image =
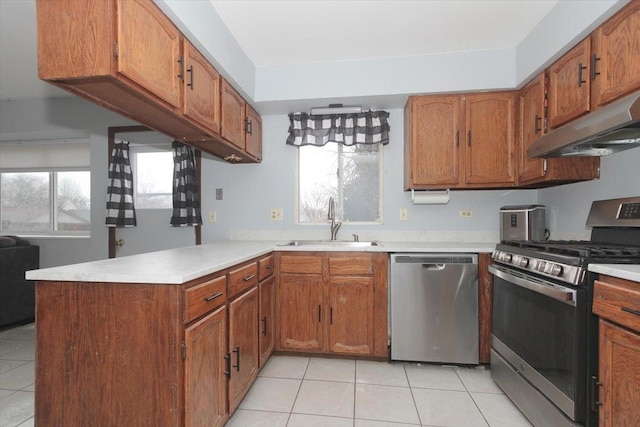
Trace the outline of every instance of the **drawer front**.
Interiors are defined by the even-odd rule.
[[[226,303],[226,287],[227,283],[226,276],[221,276],[189,288],[185,290],[185,324],[196,318]]]
[[[610,277],[602,278],[601,276],[601,280],[595,281],[593,305],[593,312],[600,317],[614,322],[640,333],[640,283]]]
[[[228,294],[230,299],[232,298],[240,293],[244,290],[250,288],[258,283],[258,265],[257,261],[229,272]]]
[[[280,273],[318,274],[322,273],[322,255],[303,255],[283,254],[280,258],[280,264],[279,269]]]
[[[330,275],[373,275],[373,259],[371,254],[349,254],[344,256],[335,256],[333,255],[329,257],[329,271]]]
[[[261,282],[272,275],[273,275],[275,268],[275,257],[272,255],[266,257],[259,260],[258,263],[259,281]]]

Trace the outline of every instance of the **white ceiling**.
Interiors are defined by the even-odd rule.
[[[257,67],[294,64],[420,55],[435,53],[515,48],[559,0],[297,0],[281,1],[259,0],[210,0],[244,51]]]
[[[277,65],[406,56],[458,51],[502,49],[515,47],[559,0],[387,0],[383,1],[369,0],[300,0],[278,1],[210,0],[252,62],[258,67]],[[0,0],[0,100],[69,96],[69,94],[37,79],[37,64],[35,18],[35,0]]]

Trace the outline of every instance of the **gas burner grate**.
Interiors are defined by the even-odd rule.
[[[530,250],[563,255],[585,258],[593,258],[595,257],[602,258],[640,257],[640,246],[634,246],[597,243],[581,240],[558,240],[556,241],[535,241],[519,242],[513,241],[504,243],[511,245]]]

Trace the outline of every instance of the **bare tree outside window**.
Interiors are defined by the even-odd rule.
[[[381,154],[378,145],[364,145],[344,146],[333,142],[322,147],[312,146],[303,146],[299,148],[299,189],[298,200],[299,206],[298,223],[324,223],[327,219],[328,199],[334,197],[339,219],[344,222],[381,222],[380,207]]]
[[[1,221],[0,230],[20,234],[54,234],[58,232],[79,232],[86,235],[90,230],[90,171],[50,171],[48,172],[4,172],[0,174],[1,192],[1,200],[0,213]],[[54,207],[55,216],[51,214]]]
[[[135,159],[133,166],[135,193],[135,205],[136,209],[172,209],[173,179],[173,153],[170,151],[142,151],[134,153]]]

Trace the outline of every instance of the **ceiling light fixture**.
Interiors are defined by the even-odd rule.
[[[311,108],[310,113],[312,115],[317,115],[340,114],[345,114],[362,113],[362,106],[343,106],[343,104],[329,104],[329,107],[317,107]]]

